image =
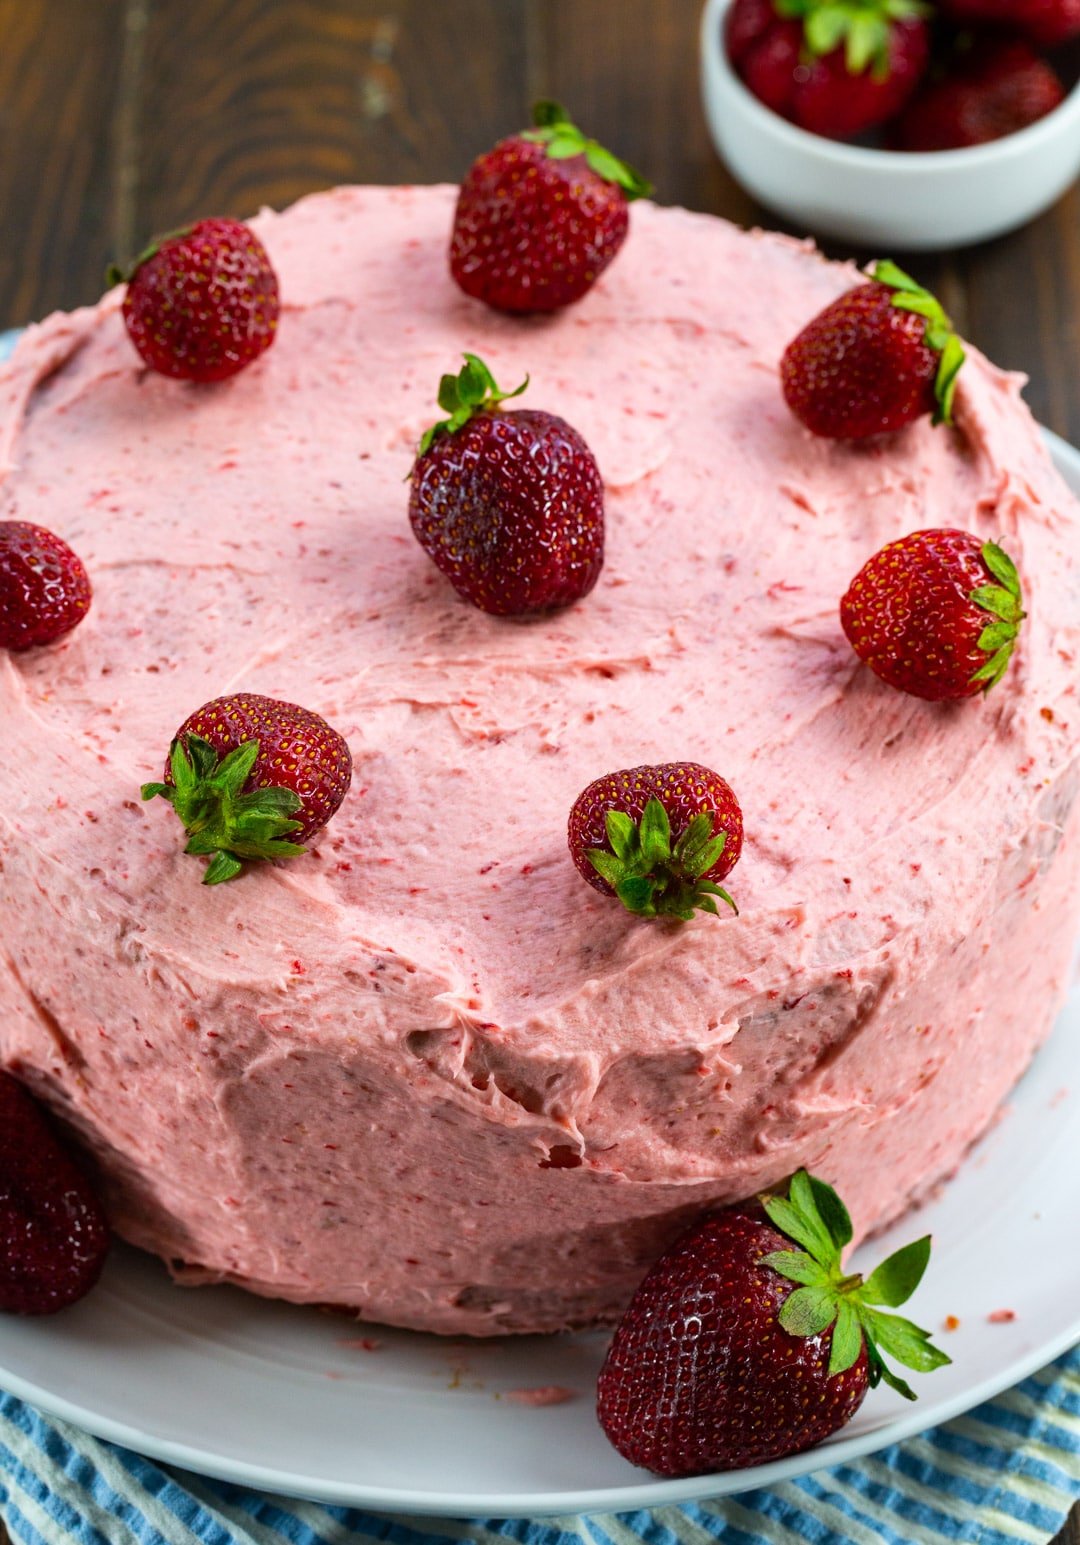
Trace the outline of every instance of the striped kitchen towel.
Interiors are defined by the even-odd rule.
[[[488,1518],[465,1521],[392,1517],[276,1497],[160,1465],[50,1419],[13,1397],[0,1394],[0,1514],[16,1545],[360,1545],[382,1540],[394,1545],[424,1545],[471,1540],[497,1545],[735,1545],[932,1545],[944,1540],[990,1545],[1045,1545],[1065,1524],[1066,1513],[1080,1494],[1080,1353],[1079,1349],[964,1417],[873,1456],[764,1490],[702,1503],[615,1514],[504,1521]]]

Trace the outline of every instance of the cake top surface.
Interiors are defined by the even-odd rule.
[[[741,232],[715,218],[636,204],[625,251],[584,302],[557,318],[505,319],[460,295],[445,266],[453,188],[343,188],[254,221],[281,278],[284,309],[275,347],[237,378],[212,388],[185,386],[144,371],[123,330],[118,297],[32,329],[0,376],[0,514],[53,527],[83,556],[96,587],[90,619],[60,645],[17,660],[0,655],[0,813],[56,877],[88,876],[97,911],[115,927],[117,958],[164,960],[177,979],[229,993],[257,981],[278,997],[282,1017],[317,991],[320,1034],[403,1034],[471,1024],[527,1048],[539,1040],[598,1063],[635,1048],[725,1045],[736,1034],[740,1001],[857,958],[902,950],[915,928],[959,937],[992,899],[993,862],[1025,831],[1044,788],[1076,752],[1080,537],[1075,503],[1055,475],[1012,379],[973,354],[961,377],[955,431],[923,423],[862,447],[814,440],[785,409],[776,374],[784,344],[856,275],[785,238]],[[607,562],[595,591],[572,609],[523,621],[488,617],[457,598],[408,529],[406,478],[441,376],[467,350],[481,355],[504,384],[532,376],[526,403],[566,417],[594,450],[607,487]],[[356,765],[352,793],[310,855],[208,891],[167,808],[139,804],[139,784],[157,776],[175,728],[204,700],[241,689],[297,701],[325,716],[348,739]],[[934,706],[893,692],[856,661],[839,627],[838,600],[855,572],[882,543],[922,526],[960,526],[1003,542],[1020,567],[1031,618],[1007,679],[984,700]],[[714,766],[736,789],[746,817],[746,848],[730,880],[740,917],[645,925],[583,885],[566,852],[566,814],[583,785],[614,767],[686,759]],[[604,1022],[603,1002],[618,988],[619,1023]]]

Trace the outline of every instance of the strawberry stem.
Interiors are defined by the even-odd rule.
[[[781,1327],[796,1337],[818,1335],[833,1326],[828,1376],[850,1370],[865,1344],[870,1386],[885,1382],[909,1399],[916,1398],[909,1386],[886,1366],[882,1351],[916,1371],[929,1372],[951,1360],[930,1342],[928,1333],[900,1316],[884,1313],[880,1306],[895,1307],[906,1301],[919,1285],[929,1260],[931,1242],[928,1235],[900,1249],[881,1263],[869,1277],[842,1271],[841,1253],[852,1237],[851,1219],[835,1190],[802,1169],[791,1178],[788,1196],[766,1195],[759,1198],[772,1224],[804,1249],[774,1251],[759,1262],[798,1285],[783,1302],[778,1317]]]
[[[300,830],[302,823],[290,818],[303,807],[299,795],[292,789],[271,786],[243,792],[261,748],[258,740],[246,741],[221,759],[213,746],[199,736],[188,735],[186,741],[174,740],[170,749],[171,784],[158,782],[142,785],[141,796],[144,801],[160,796],[170,802],[189,836],[184,853],[211,857],[202,882],[211,886],[233,878],[241,872],[243,860],[279,859],[302,855],[307,849],[287,839],[289,833]]]
[[[120,283],[130,283],[141,266],[157,254],[163,245],[173,240],[187,236],[194,227],[189,225],[153,238],[125,270],[115,263],[109,265],[106,271],[106,284],[110,288]]]
[[[533,115],[534,128],[523,133],[522,138],[545,146],[548,157],[555,160],[584,156],[587,164],[602,179],[620,187],[629,201],[646,196],[652,192],[652,185],[632,168],[596,141],[588,138],[572,121],[565,109],[557,102],[545,99],[534,104]]]
[[[529,386],[529,376],[511,392],[501,392],[488,366],[474,354],[464,353],[465,364],[457,375],[445,374],[441,377],[437,401],[450,417],[433,424],[423,435],[417,451],[418,458],[426,453],[437,436],[444,433],[454,434],[479,413],[495,411],[501,402],[521,395]]]
[[[982,682],[984,694],[1002,678],[1011,658],[1019,633],[1020,624],[1027,615],[1022,606],[1022,592],[1018,573],[1013,562],[1000,546],[989,541],[981,548],[981,556],[995,583],[979,586],[970,592],[970,599],[991,617],[976,643],[991,657],[969,678],[973,682]]]
[[[945,310],[933,294],[920,285],[890,260],[881,260],[875,266],[870,276],[877,282],[894,291],[892,304],[898,308],[921,315],[925,320],[924,334],[926,345],[941,356],[933,388],[937,407],[933,416],[933,424],[952,425],[952,413],[958,374],[966,358],[964,349]]]
[[[930,15],[932,8],[921,0],[775,0],[775,8],[782,17],[803,20],[803,37],[807,52],[813,57],[822,57],[843,46],[846,71],[852,75],[860,75],[871,69],[875,78],[881,79],[888,75],[893,24],[898,21]]]
[[[713,817],[706,810],[695,815],[673,846],[668,812],[660,800],[653,796],[647,802],[639,825],[624,811],[608,809],[605,820],[609,849],[588,849],[588,859],[630,912],[646,918],[665,916],[689,922],[697,909],[719,916],[715,898],[721,899],[737,913],[737,905],[725,890],[704,877],[720,859],[727,842],[726,832],[713,833]]]

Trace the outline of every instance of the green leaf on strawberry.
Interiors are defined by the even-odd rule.
[[[629,201],[646,196],[652,191],[652,185],[632,168],[596,141],[587,137],[573,122],[561,104],[547,99],[536,102],[533,111],[534,128],[523,133],[522,138],[545,146],[548,157],[557,160],[583,156],[591,170],[604,180],[620,187]]]
[[[606,833],[612,852],[596,848],[588,849],[587,859],[632,913],[649,918],[668,916],[689,922],[696,909],[718,915],[717,896],[737,912],[736,904],[725,890],[703,877],[718,863],[726,844],[726,833],[713,834],[713,818],[707,811],[696,814],[673,845],[669,816],[661,799],[649,798],[638,824],[624,811],[609,809],[605,817]]]
[[[958,373],[966,359],[965,351],[944,308],[933,294],[920,285],[890,260],[882,260],[875,264],[871,277],[895,292],[892,303],[898,308],[921,315],[925,320],[925,341],[928,347],[940,355],[934,390],[937,407],[933,417],[934,424],[951,424]]]
[[[457,375],[445,374],[441,377],[437,400],[440,406],[449,416],[426,429],[419,445],[417,455],[422,456],[427,452],[437,435],[444,433],[455,433],[479,413],[491,411],[504,401],[520,396],[529,386],[529,375],[511,392],[502,392],[487,365],[474,354],[464,353],[465,364]]]
[[[865,1343],[871,1386],[884,1381],[908,1399],[916,1398],[910,1387],[885,1364],[883,1353],[918,1372],[930,1372],[951,1360],[930,1342],[929,1333],[900,1316],[883,1312],[882,1305],[892,1309],[907,1301],[921,1282],[929,1260],[931,1241],[928,1235],[889,1255],[868,1277],[844,1272],[841,1253],[852,1237],[850,1217],[835,1190],[802,1169],[790,1180],[787,1197],[766,1194],[760,1200],[772,1224],[804,1249],[776,1251],[763,1257],[761,1263],[797,1285],[781,1307],[779,1323],[789,1334],[805,1337],[818,1335],[833,1326],[829,1376],[845,1372],[855,1364]]]
[[[921,0],[776,0],[775,9],[783,17],[803,20],[803,37],[806,48],[812,56],[822,57],[843,46],[845,68],[850,75],[861,75],[870,69],[876,79],[884,79],[889,73],[893,22],[929,15],[930,7]]]
[[[992,617],[978,638],[978,647],[988,653],[989,658],[971,677],[971,681],[984,683],[983,690],[987,691],[1001,679],[1010,661],[1025,613],[1022,604],[1022,592],[1018,573],[1013,562],[1000,546],[988,541],[982,545],[981,556],[996,583],[976,587],[970,594],[970,599]]]
[[[106,283],[110,288],[118,284],[131,282],[140,268],[154,257],[166,243],[188,236],[193,228],[190,224],[153,238],[125,268],[115,263],[108,264],[105,275]]]
[[[242,869],[242,860],[282,859],[302,855],[307,850],[287,837],[302,828],[302,823],[292,818],[303,804],[294,790],[280,786],[243,791],[261,749],[258,740],[247,741],[221,758],[213,746],[194,733],[173,741],[168,762],[173,784],[155,782],[142,785],[141,799],[164,798],[172,805],[188,835],[185,853],[212,857],[203,877],[204,884],[217,884],[234,877]]]

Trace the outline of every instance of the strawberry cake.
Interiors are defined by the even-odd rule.
[[[655,1257],[692,1217],[806,1167],[838,1185],[862,1236],[892,1220],[957,1167],[1048,1032],[1064,991],[1080,901],[1080,509],[1053,471],[1015,380],[969,352],[950,429],[922,421],[857,446],[815,439],[784,405],[778,367],[787,342],[858,276],[792,241],[641,202],[621,257],[580,304],[552,318],[502,317],[460,293],[446,267],[453,188],[339,189],[254,221],[280,277],[283,310],[275,346],[233,380],[197,387],[147,372],[123,329],[120,293],[31,329],[0,376],[0,518],[40,522],[72,544],[93,578],[95,602],[84,624],[54,646],[0,659],[0,1062],[55,1110],[93,1158],[113,1226],[189,1283],[225,1281],[292,1301],[345,1306],[364,1318],[445,1333],[545,1332],[615,1318]],[[594,451],[606,488],[606,562],[594,590],[571,608],[522,620],[485,615],[459,598],[410,533],[406,479],[442,373],[454,368],[474,350],[505,384],[531,375],[528,403],[564,416]],[[187,713],[235,690],[301,702],[342,731],[355,763],[351,792],[309,854],[207,888],[166,805],[139,800]],[[894,691],[858,662],[841,631],[838,600],[871,552],[927,526],[959,527],[1004,544],[1020,569],[1029,616],[1010,671],[987,697],[936,705]],[[746,823],[742,859],[728,881],[739,915],[645,922],[583,883],[567,853],[566,817],[578,792],[610,769],[685,759],[714,768],[737,790]]]

